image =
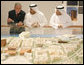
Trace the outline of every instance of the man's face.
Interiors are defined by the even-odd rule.
[[[56,12],[56,15],[59,15],[57,16],[62,15],[60,11],[58,9]]]
[[[32,8],[30,8],[30,12],[32,15],[36,13]]]
[[[21,7],[22,6],[19,5],[15,6],[15,9],[16,13],[20,13],[21,9]]]

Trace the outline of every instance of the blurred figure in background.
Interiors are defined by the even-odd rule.
[[[9,11],[8,16],[8,17],[7,21],[8,25],[12,26],[10,28],[10,34],[19,34],[23,31],[25,31],[25,28],[24,27],[20,27],[24,25],[25,12],[22,10],[21,11],[22,7],[20,3],[15,3],[14,10]]]

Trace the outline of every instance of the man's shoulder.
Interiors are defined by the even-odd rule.
[[[45,15],[41,12],[38,13],[43,16]]]
[[[56,16],[56,13],[53,13],[53,16]]]
[[[52,17],[55,17],[56,15],[56,13],[54,13],[53,12]]]
[[[26,16],[30,16],[32,14],[28,13],[27,12]]]
[[[14,13],[16,11],[14,10],[10,10],[9,13]]]
[[[26,14],[25,11],[21,10],[21,14]]]

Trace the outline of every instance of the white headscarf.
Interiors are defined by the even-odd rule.
[[[37,13],[41,13],[37,6],[35,7],[31,7],[31,9],[32,9]],[[30,7],[29,10],[30,12]],[[31,5],[33,5],[32,3]]]

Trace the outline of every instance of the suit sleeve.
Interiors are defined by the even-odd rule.
[[[11,14],[12,13],[8,12],[8,18],[11,18]]]
[[[10,10],[8,13],[8,18],[12,18],[10,19],[15,20],[13,18],[13,14]],[[15,23],[13,22],[8,23],[7,21],[8,26],[9,25],[15,25]]]
[[[8,14],[8,18],[11,18],[11,14],[9,10]],[[8,26],[10,23],[7,22]]]
[[[25,15],[25,13],[23,13],[20,21],[24,23]]]

